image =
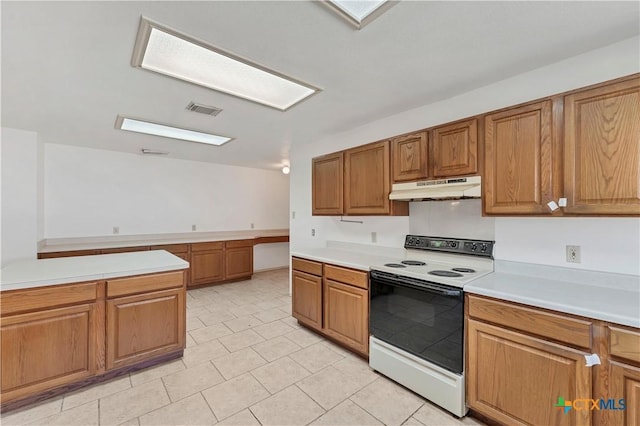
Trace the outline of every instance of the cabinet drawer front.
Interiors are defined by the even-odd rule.
[[[368,289],[368,273],[362,271],[358,271],[330,265],[325,265],[325,277],[332,280],[353,285],[364,289]]]
[[[224,241],[218,241],[216,242],[191,243],[191,248],[192,252],[212,250],[216,250],[216,249],[220,250],[224,248]]]
[[[225,248],[249,247],[250,247],[254,245],[254,241],[253,239],[249,239],[247,240],[240,240],[226,241],[225,244]]]
[[[185,254],[187,253],[189,248],[187,244],[170,244],[168,245],[160,245],[152,246],[151,245],[150,250],[165,250],[173,254]]]
[[[104,249],[100,249],[100,254],[108,254],[123,253],[136,252],[143,251],[147,251],[149,250],[149,246],[140,246],[138,247],[124,247],[114,248]]]
[[[78,250],[68,251],[52,252],[38,253],[38,259],[58,258],[63,257],[85,256],[90,255],[100,255],[100,249],[92,249],[90,250]]]
[[[628,360],[633,362],[640,363],[640,331],[636,331],[620,328],[613,326],[609,326],[610,335],[609,336],[610,351],[611,355]]]
[[[107,296],[108,298],[132,294],[178,287],[182,286],[184,282],[184,272],[183,271],[172,272],[132,277],[109,280],[107,282]]]
[[[293,257],[292,260],[292,269],[295,270],[300,271],[319,276],[322,276],[322,263],[302,259]]]
[[[497,324],[575,346],[587,349],[591,347],[591,334],[592,322],[575,318],[561,314],[556,314],[511,303],[497,301],[480,297],[469,295],[468,300],[469,316],[478,319]]]
[[[32,289],[8,291],[0,293],[0,300],[1,316],[5,316],[20,312],[39,310],[59,306],[89,302],[96,300],[97,294],[97,282],[79,284],[50,286]]]
[[[95,362],[95,316],[96,309],[95,304],[80,305],[11,316],[0,320],[0,336],[2,351],[2,396],[3,402],[27,396],[33,393],[56,387],[89,376],[94,372]]]

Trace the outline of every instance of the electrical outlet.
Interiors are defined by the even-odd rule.
[[[290,218],[295,219],[296,215],[296,212],[294,211],[292,211],[291,215],[292,217]]]
[[[314,237],[315,237],[316,233],[316,230],[315,229],[311,229],[311,236]]]
[[[377,241],[377,232],[371,232],[371,241],[372,243],[376,243]]]
[[[251,229],[254,229],[254,223],[251,223],[250,226]]]
[[[114,226],[113,229],[113,234],[116,235],[114,234],[119,234],[119,226]]]
[[[581,263],[581,257],[580,248],[582,247],[575,245],[567,245],[566,248],[566,262],[573,263]]]
[[[194,223],[191,228],[193,230],[191,231],[196,231],[196,226]]]

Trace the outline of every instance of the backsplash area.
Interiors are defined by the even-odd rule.
[[[448,237],[491,240],[495,240],[495,217],[482,217],[482,201],[478,199],[467,199],[466,200],[411,202],[410,207],[409,233],[419,235]]]

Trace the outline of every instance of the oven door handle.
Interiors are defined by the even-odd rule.
[[[381,273],[377,271],[371,271],[370,274],[372,281],[377,281],[397,286],[414,288],[449,297],[459,297],[463,294],[463,290],[453,290],[427,282],[406,277],[398,277],[398,276],[386,273]]]

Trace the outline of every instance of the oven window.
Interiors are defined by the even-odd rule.
[[[455,373],[463,373],[463,348],[464,300],[462,292],[455,296],[447,296],[420,289],[383,282],[372,279],[370,293],[370,333],[379,339]]]

